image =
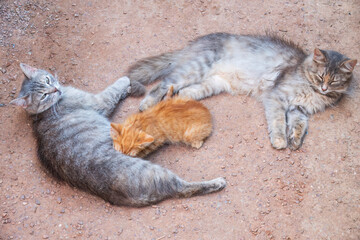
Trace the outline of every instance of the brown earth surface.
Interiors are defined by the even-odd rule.
[[[170,169],[186,180],[195,181],[225,176],[229,185],[222,191],[205,196],[183,199],[170,199],[153,206],[138,208],[112,206],[99,198],[53,180],[40,165],[36,153],[36,142],[32,133],[31,122],[24,111],[7,104],[18,94],[23,77],[18,64],[22,62],[57,73],[62,83],[92,92],[98,92],[125,74],[126,69],[138,59],[183,47],[189,40],[208,33],[222,31],[241,34],[258,34],[270,30],[296,42],[308,52],[317,47],[339,51],[352,58],[360,59],[360,0],[337,1],[321,0],[317,1],[275,0],[222,1],[218,0],[186,1],[99,1],[61,0],[49,1],[1,0],[0,5],[0,157],[1,161],[0,174],[0,239],[205,239],[360,239],[360,107],[360,88],[354,85],[351,95],[344,98],[339,105],[311,117],[309,132],[300,151],[274,150],[269,142],[262,105],[253,98],[223,94],[202,101],[213,114],[214,132],[199,151],[180,145],[164,146],[148,159]],[[140,99],[128,97],[118,108],[113,121],[121,121],[128,115],[137,111]],[[360,81],[360,67],[356,66],[355,81]]]

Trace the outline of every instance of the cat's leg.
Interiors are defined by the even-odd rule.
[[[170,87],[173,86],[174,93],[178,92],[179,90],[191,85],[196,84],[202,81],[205,74],[209,69],[209,66],[202,64],[201,61],[196,60],[192,60],[187,62],[184,64],[174,69],[169,75],[165,76],[161,83],[154,87],[145,98],[141,101],[139,109],[141,112],[161,101],[167,93]]]
[[[308,127],[308,116],[305,111],[302,110],[301,107],[292,107],[288,110],[287,115],[287,126],[288,130],[287,137],[289,145],[289,147],[293,150],[300,148],[303,142],[305,134],[306,134]]]
[[[120,100],[125,98],[130,91],[130,81],[128,77],[123,77],[119,79],[114,83],[101,92],[95,95],[95,100],[92,107],[102,114],[106,116],[109,116],[113,111]]]
[[[272,146],[277,149],[282,149],[287,147],[286,127],[286,111],[282,101],[271,95],[263,99],[264,108],[268,126],[268,130]]]
[[[161,101],[162,99],[167,93],[169,89],[170,85],[167,85],[167,83],[164,79],[163,81],[150,90],[150,92],[146,96],[140,103],[139,110],[142,111],[143,111],[153,106],[157,103]]]
[[[222,78],[218,76],[215,76],[208,78],[204,81],[202,83],[194,84],[179,90],[179,96],[184,97],[193,98],[191,99],[199,100],[210,96],[219,94],[220,93],[225,91],[229,92],[231,91],[231,87],[229,83],[225,80]]]
[[[111,183],[112,192],[107,196],[109,196],[108,200],[114,204],[124,205],[123,204],[135,206],[144,206],[156,203],[162,200],[172,197],[190,197],[196,195],[202,195],[221,190],[226,186],[226,182],[224,178],[217,178],[209,181],[195,182],[187,182],[169,170],[160,166],[141,159],[126,157],[126,161],[123,155],[121,155],[122,160],[116,165],[112,166],[111,170],[115,176]]]

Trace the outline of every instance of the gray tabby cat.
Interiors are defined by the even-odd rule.
[[[32,117],[34,130],[38,143],[38,154],[41,162],[55,177],[81,189],[91,192],[116,205],[142,206],[156,203],[166,198],[173,197],[189,197],[195,195],[209,193],[223,189],[227,183],[222,177],[209,181],[190,183],[183,180],[170,171],[157,165],[138,158],[134,158],[124,155],[113,148],[110,132],[110,123],[107,117],[112,113],[119,100],[125,98],[129,90],[130,80],[126,77],[121,78],[99,94],[92,94],[68,86],[64,87],[49,73],[43,70],[37,69],[25,64],[19,64],[26,77],[22,85],[19,97],[10,103],[24,107]]]
[[[270,138],[273,148],[282,149],[288,146],[294,150],[301,146],[308,127],[308,115],[313,114],[337,103],[348,88],[352,77],[352,72],[358,60],[351,60],[338,52],[322,50],[316,48],[312,54],[306,55],[303,50],[292,43],[271,35],[261,36],[253,36],[235,35],[224,33],[216,33],[201,37],[192,42],[186,47],[180,50],[141,60],[131,67],[128,75],[131,80],[132,95],[139,96],[145,93],[145,88],[142,84],[148,84],[162,77],[162,82],[153,88],[140,104],[141,112],[160,101],[167,92],[170,86],[174,86],[174,90],[181,96],[200,99],[224,92],[228,92],[232,94],[246,94],[256,96],[264,105]]]

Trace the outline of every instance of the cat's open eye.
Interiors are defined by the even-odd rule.
[[[47,82],[45,83],[49,85],[51,81],[49,77],[47,75],[45,81]]]
[[[46,99],[48,96],[48,94],[46,93],[44,94],[43,95],[40,100],[42,101]]]

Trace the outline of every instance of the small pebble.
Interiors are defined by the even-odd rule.
[[[35,203],[36,205],[40,205],[40,201],[37,199],[35,199]]]

